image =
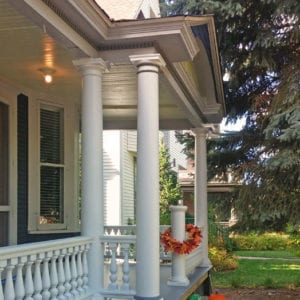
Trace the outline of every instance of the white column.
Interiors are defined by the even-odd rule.
[[[93,299],[105,299],[99,294],[103,286],[103,250],[100,241],[100,237],[103,233],[104,229],[103,221],[104,217],[103,211],[104,209],[102,163],[102,141],[103,123],[102,100],[102,74],[107,66],[101,58],[96,59],[82,59],[74,61],[74,65],[78,67],[82,75],[82,114],[81,118],[82,138],[82,199],[81,222],[81,232],[83,236],[93,237],[94,239],[88,253],[88,268],[89,272],[88,279],[88,285],[93,295]]]
[[[207,193],[207,146],[206,142],[207,128],[197,128],[192,130],[195,136],[195,180],[194,184],[195,194],[194,204],[195,216],[195,224],[201,228],[202,232],[202,246],[204,258],[202,265],[205,266],[211,265],[208,256],[208,216]]]
[[[154,54],[150,55],[140,55],[130,56],[130,61],[138,67],[138,114],[137,129],[138,133],[137,146],[137,247],[136,251],[137,253],[136,280],[137,284],[136,288],[137,292],[136,299],[160,299],[160,268],[159,245],[159,74],[159,66],[166,65],[159,54]]]

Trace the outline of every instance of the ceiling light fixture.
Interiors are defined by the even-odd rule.
[[[51,68],[47,67],[43,67],[38,70],[43,74],[43,76],[45,83],[49,84],[51,83],[53,79],[53,75],[55,72],[55,70]]]

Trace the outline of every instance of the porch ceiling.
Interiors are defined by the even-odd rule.
[[[181,17],[132,21],[112,22],[93,0],[79,1],[38,1],[0,0],[0,80],[14,85],[20,92],[27,93],[35,91],[48,97],[63,99],[79,103],[81,91],[80,75],[71,61],[80,57],[100,57],[110,62],[108,70],[104,75],[103,86],[104,127],[114,129],[136,129],[137,90],[136,69],[129,61],[128,55],[146,53],[160,52],[168,65],[160,73],[160,128],[165,129],[187,129],[209,123],[218,123],[224,114],[224,101],[222,91],[222,84],[214,35],[213,21],[211,17],[195,18]],[[204,45],[203,41],[192,32],[192,27],[206,25],[210,45]],[[44,84],[41,69],[47,66],[55,70],[53,83],[49,85]]]

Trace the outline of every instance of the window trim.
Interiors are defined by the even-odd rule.
[[[77,178],[78,170],[78,150],[75,148],[78,147],[78,122],[76,122],[78,118],[76,111],[76,104],[65,101],[37,99],[29,101],[29,153],[28,157],[29,177],[28,181],[29,185],[28,198],[28,230],[29,234],[79,232],[78,204],[78,182]],[[64,159],[64,189],[63,193],[64,205],[64,223],[56,223],[40,224],[40,170],[41,166],[40,155],[40,110],[44,107],[51,107],[63,110],[63,121],[64,151],[63,155]]]
[[[8,180],[9,180],[8,187],[8,206],[1,206],[0,211],[4,212],[8,212],[9,216],[9,220],[8,241],[9,245],[13,245],[17,244],[17,199],[18,195],[17,174],[17,111],[16,94],[14,90],[8,85],[0,82],[0,101],[8,106],[8,139],[9,147]]]

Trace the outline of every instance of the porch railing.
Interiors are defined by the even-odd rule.
[[[135,253],[136,235],[105,235],[101,237],[101,241],[104,245],[104,255],[105,263],[104,267],[105,269],[104,274],[106,275],[104,278],[104,286],[103,295],[110,297],[117,297],[126,296],[126,298],[132,297],[136,294],[134,285],[131,279],[135,275],[132,267],[135,263]]]
[[[88,276],[87,253],[92,239],[84,237],[75,237],[58,240],[11,246],[0,248],[0,277],[1,281],[0,288],[0,299],[10,300],[21,299],[82,299],[88,297]]]
[[[85,237],[76,237],[57,240],[12,246],[0,248],[0,299],[10,300],[21,299],[82,299],[89,298],[89,288],[88,290],[89,274],[87,260],[87,255],[92,239]],[[105,278],[103,294],[108,297],[116,297],[133,298],[135,294],[135,268],[136,256],[135,249],[136,239],[135,232],[136,234],[135,226],[105,226],[105,235],[99,238],[104,246],[104,272]],[[192,273],[195,267],[201,265],[202,255],[202,249],[201,246],[190,254],[186,256],[186,274]],[[161,247],[161,263],[171,264],[171,255]],[[162,232],[169,226],[161,226],[160,231]]]
[[[105,272],[106,276],[105,289],[103,294],[110,297],[123,295],[129,297],[135,295],[135,290],[134,281],[130,283],[130,278],[135,278],[135,267],[134,269],[136,258],[135,246],[136,240],[136,225],[129,225],[125,226],[105,226],[105,235],[100,239],[104,245],[104,252],[107,272]],[[202,249],[201,245],[187,256],[186,254],[186,274],[192,273],[196,267],[200,265],[203,260]],[[161,245],[160,252],[161,264],[171,264],[171,253],[165,251]],[[160,233],[164,232],[170,225],[160,226]]]

